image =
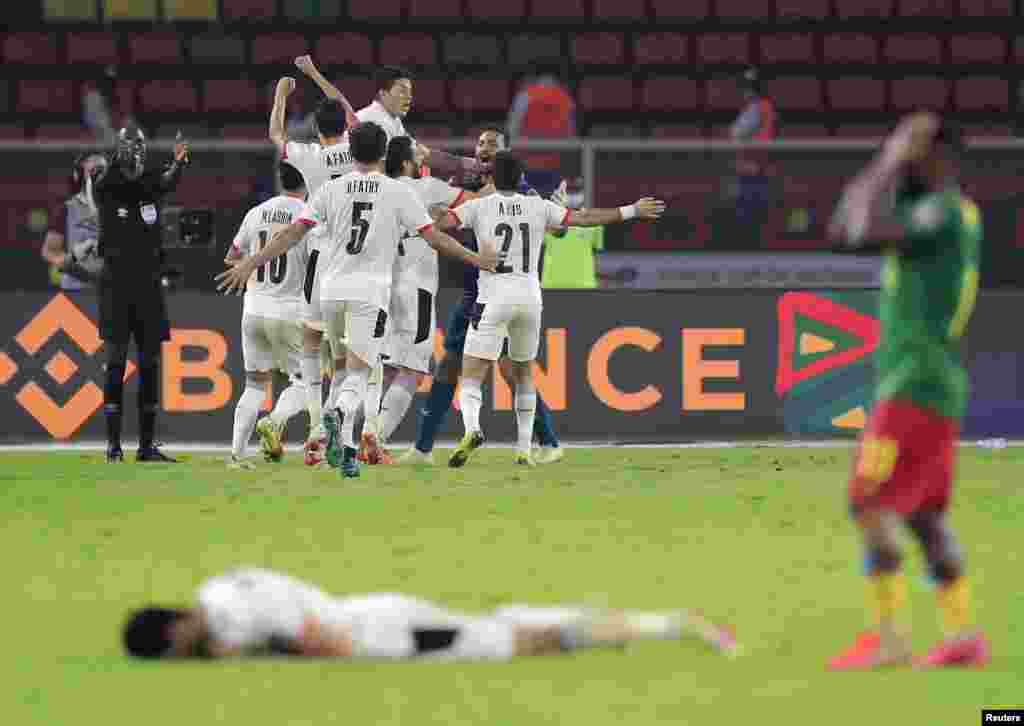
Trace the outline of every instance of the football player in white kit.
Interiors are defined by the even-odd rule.
[[[195,606],[174,608],[151,606],[131,612],[122,629],[122,644],[129,655],[144,658],[219,658],[275,654],[305,657],[402,659],[421,657],[439,660],[504,660],[517,656],[554,654],[594,647],[621,647],[632,641],[698,639],[724,655],[735,656],[740,650],[730,629],[714,625],[697,612],[590,611],[579,607],[510,605],[485,614],[458,613],[426,600],[395,593],[378,593],[341,597],[332,596],[313,585],[280,573],[253,568],[234,570],[200,583]]]
[[[500,265],[492,272],[481,271],[478,295],[465,345],[459,400],[465,424],[465,434],[449,460],[450,467],[461,467],[484,442],[479,420],[482,401],[481,383],[492,365],[499,357],[507,336],[515,388],[515,408],[518,434],[516,464],[534,465],[530,454],[535,414],[536,396],[531,365],[538,353],[541,327],[542,300],[538,266],[546,229],[567,226],[598,226],[621,222],[632,218],[657,219],[666,208],[663,202],[648,197],[620,209],[569,210],[549,200],[517,192],[523,172],[522,162],[508,150],[495,154],[495,194],[468,202],[450,211],[448,225],[455,224],[474,229],[480,249],[499,246]]]
[[[450,236],[436,230],[422,203],[408,186],[381,173],[386,150],[386,133],[374,123],[366,122],[352,129],[349,135],[351,151],[357,170],[324,185],[295,222],[277,233],[263,252],[218,275],[219,289],[229,292],[239,289],[255,268],[301,241],[310,227],[322,226],[321,249],[324,267],[320,296],[327,332],[332,338],[347,330],[346,376],[337,399],[344,426],[339,421],[339,410],[328,410],[323,416],[328,435],[328,462],[337,462],[343,476],[354,477],[360,475],[354,438],[354,415],[365,396],[370,372],[382,353],[395,257],[402,233],[417,234],[439,252],[484,269],[493,269],[497,257],[495,252],[480,254],[469,251]]]
[[[305,247],[299,246],[257,268],[247,281],[242,320],[242,339],[246,386],[236,405],[229,467],[249,470],[254,466],[244,458],[245,449],[255,427],[259,434],[264,455],[270,461],[279,461],[283,453],[280,442],[280,434],[289,419],[306,406],[306,382],[293,379],[292,385],[282,392],[272,413],[256,423],[274,369],[293,376],[298,372],[302,348],[302,329],[298,322],[306,271],[307,255]],[[292,223],[305,206],[306,191],[303,178],[297,169],[283,161],[278,172],[283,193],[254,207],[245,216],[225,259],[227,263],[261,252],[276,231]]]

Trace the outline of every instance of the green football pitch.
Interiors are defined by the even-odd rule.
[[[844,494],[849,448],[636,449],[572,449],[559,465],[528,471],[513,467],[509,450],[485,450],[464,469],[376,467],[353,482],[303,467],[297,458],[252,472],[228,471],[220,456],[192,454],[179,467],[104,464],[92,451],[0,454],[5,577],[4,724],[183,726],[187,724],[473,724],[531,726],[538,724],[857,724],[977,724],[982,706],[1023,706],[1024,640],[1020,545],[1024,506],[1024,449],[961,449],[960,478],[951,520],[961,534],[975,586],[977,616],[994,643],[994,661],[984,671],[827,673],[822,664],[862,626],[864,596],[857,537],[846,515]],[[119,649],[119,626],[128,608],[149,602],[187,603],[199,580],[244,563],[283,570],[339,593],[395,590],[428,597],[461,609],[485,609],[504,602],[571,603],[657,609],[693,607],[734,626],[747,654],[730,662],[690,642],[646,643],[630,649],[493,663],[357,662],[273,659],[211,663],[149,663],[128,660]],[[921,650],[939,636],[932,596],[915,549],[909,558],[914,641]]]

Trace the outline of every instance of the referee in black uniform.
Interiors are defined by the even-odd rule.
[[[147,146],[144,134],[137,127],[125,127],[118,132],[117,145],[109,169],[95,184],[93,193],[99,213],[100,227],[98,246],[103,265],[98,288],[100,299],[100,334],[108,349],[104,395],[108,445],[107,462],[122,462],[121,429],[123,406],[123,382],[131,337],[136,341],[140,379],[138,398],[140,437],[136,462],[175,462],[160,451],[154,442],[158,395],[161,343],[170,339],[170,328],[161,281],[161,244],[160,203],[162,198],[176,187],[183,168],[188,162],[188,143],[177,137],[172,163],[164,170],[145,170]]]

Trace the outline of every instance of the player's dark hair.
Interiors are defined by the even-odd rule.
[[[371,122],[363,122],[354,127],[349,133],[350,151],[355,161],[365,164],[372,164],[378,162],[385,157],[387,146],[387,136],[385,132],[378,124]]]
[[[495,154],[494,165],[494,181],[496,189],[502,191],[516,191],[524,172],[524,166],[521,160],[510,151],[500,151]]]
[[[317,106],[314,116],[318,132],[326,137],[336,137],[342,135],[346,129],[346,113],[343,104],[335,99],[324,98]]]
[[[401,66],[389,65],[379,67],[375,74],[376,83],[379,90],[390,91],[394,84],[403,79],[414,80],[413,74],[407,69]]]
[[[403,168],[403,164],[407,161],[415,163],[415,155],[413,149],[412,139],[407,136],[396,136],[390,140],[388,144],[385,167],[385,171],[388,176],[394,178],[400,176]]]
[[[125,623],[122,633],[123,646],[129,655],[142,658],[158,658],[166,654],[172,646],[171,627],[176,621],[186,616],[187,610],[150,606],[135,611]]]
[[[281,162],[279,169],[279,176],[282,188],[287,192],[294,192],[302,189],[305,185],[304,178],[297,168],[286,162]]]

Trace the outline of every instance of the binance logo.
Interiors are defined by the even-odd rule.
[[[15,335],[14,340],[26,354],[35,357],[50,339],[62,331],[87,356],[92,356],[102,345],[96,325],[65,294],[57,294]],[[66,439],[76,432],[103,403],[103,392],[92,380],[85,382],[62,404],[54,400],[36,380],[29,380],[16,393],[15,398],[19,405],[35,418],[55,439]],[[58,387],[66,384],[80,368],[73,358],[61,349],[51,356],[40,368]],[[17,364],[7,353],[0,351],[0,385],[7,385],[19,370]],[[134,373],[136,367],[129,361],[126,373],[126,378]]]

